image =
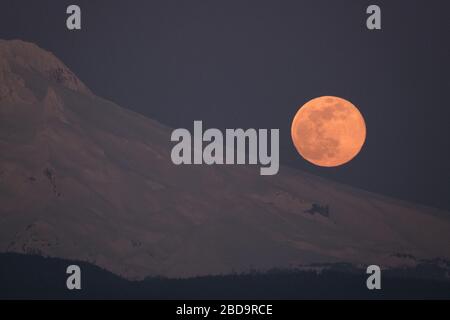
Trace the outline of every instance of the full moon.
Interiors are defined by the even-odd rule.
[[[356,107],[350,102],[342,98],[331,96],[323,96],[311,100],[301,107],[297,112],[292,122],[291,130],[291,134],[294,145],[301,156],[310,162],[316,165],[326,167],[332,167],[339,166],[348,162],[354,158],[360,151],[365,141],[366,135],[366,128],[364,118]]]

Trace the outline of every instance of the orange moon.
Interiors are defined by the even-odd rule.
[[[331,96],[323,96],[311,100],[301,107],[296,114],[292,122],[291,131],[292,140],[297,150],[301,156],[310,162],[316,165],[326,167],[332,167],[339,166],[348,162],[354,158],[360,151],[366,139],[366,127],[364,119],[362,115],[356,107],[350,102],[342,98]]]

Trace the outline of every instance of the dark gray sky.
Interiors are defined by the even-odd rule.
[[[285,164],[364,189],[419,203],[450,209],[450,105],[449,101],[450,85],[450,2],[443,0],[413,1],[318,0],[304,1],[261,0],[119,1],[94,0],[84,1],[45,1],[0,0],[0,38],[29,40],[55,53],[97,94],[174,127],[191,127],[193,120],[203,120],[206,126],[224,128],[250,127],[281,128],[281,161]],[[290,140],[290,123],[299,106],[311,98],[322,95],[336,95],[352,101],[364,115],[368,131],[367,141],[361,153],[347,165],[333,169],[316,167],[303,160],[296,152]],[[79,4],[82,10],[82,31],[70,32],[65,27],[65,10],[68,4]],[[382,9],[382,31],[370,31],[365,28],[365,7],[377,3]]]

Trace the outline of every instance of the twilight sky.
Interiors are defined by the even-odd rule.
[[[280,128],[280,158],[284,164],[368,190],[415,202],[450,209],[450,104],[448,98],[450,91],[450,18],[450,3],[444,0],[416,1],[313,0],[307,1],[244,0],[186,1],[108,1],[104,0],[74,1],[43,1],[0,0],[0,38],[31,41],[51,51],[70,67],[96,94],[174,127],[192,127],[193,120],[203,120],[205,126],[223,128]],[[365,117],[368,133],[366,143],[359,155],[347,165],[331,169],[315,167],[298,155],[290,139],[290,123],[299,106],[310,99],[322,95],[337,95],[353,102]],[[82,10],[82,31],[68,31],[65,26],[65,9],[70,4],[79,4]],[[365,28],[365,7],[377,3],[382,9],[382,31],[370,31]]]

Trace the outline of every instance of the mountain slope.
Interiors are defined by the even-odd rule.
[[[416,206],[341,185],[284,167],[277,176],[260,176],[258,168],[243,166],[174,166],[171,161],[170,128],[97,97],[56,57],[32,44],[19,41],[0,41],[0,251],[38,254],[87,261],[129,278],[141,278],[151,275],[180,277],[244,271],[253,268],[263,270],[275,267],[295,267],[302,264],[343,261],[358,264],[374,263],[384,266],[414,264],[416,258],[450,257],[450,213]]]

